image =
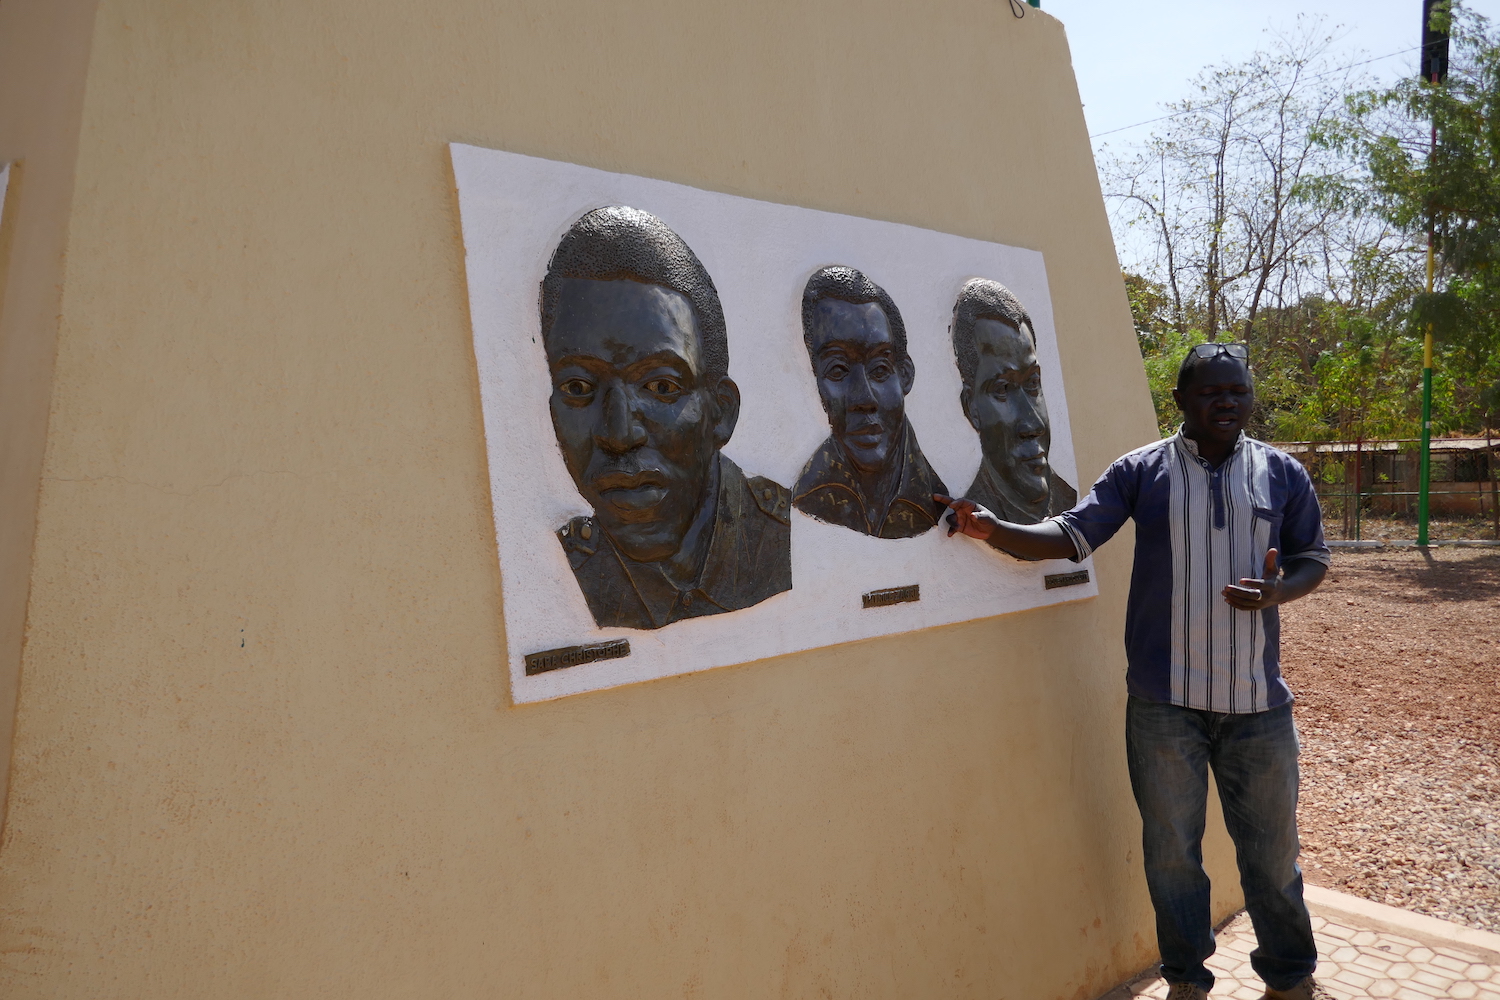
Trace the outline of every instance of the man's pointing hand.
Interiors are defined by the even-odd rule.
[[[988,510],[967,499],[956,499],[940,494],[933,494],[934,500],[947,506],[949,510],[946,519],[949,526],[948,534],[950,537],[957,532],[982,540],[989,540],[998,521]]]

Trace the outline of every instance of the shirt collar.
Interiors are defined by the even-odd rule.
[[[1204,461],[1201,456],[1196,441],[1185,436],[1181,424],[1173,438],[1179,446],[1189,455],[1200,462]],[[1239,434],[1231,454],[1238,453],[1242,449],[1247,437],[1243,429]]]

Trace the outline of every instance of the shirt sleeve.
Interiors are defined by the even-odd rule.
[[[1127,456],[1112,464],[1098,480],[1087,496],[1072,509],[1049,519],[1057,523],[1071,539],[1075,548],[1074,562],[1083,561],[1095,549],[1109,540],[1134,513],[1140,476],[1139,462]]]
[[[1280,534],[1280,561],[1283,566],[1294,560],[1313,559],[1327,566],[1331,565],[1331,553],[1324,539],[1320,506],[1310,476],[1300,463],[1290,457],[1286,460],[1288,493]]]

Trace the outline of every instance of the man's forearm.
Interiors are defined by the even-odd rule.
[[[1050,520],[1036,524],[1024,525],[1000,520],[991,512],[969,499],[955,499],[942,494],[933,494],[933,500],[950,508],[946,518],[950,536],[960,532],[969,537],[985,540],[991,546],[1014,556],[1035,560],[1073,558],[1077,551],[1069,535],[1057,522]]]
[[[1035,524],[1026,525],[1000,521],[993,524],[993,529],[987,541],[991,546],[1006,552],[1033,559],[1072,559],[1077,553],[1073,541],[1063,528],[1054,521],[1050,520]]]
[[[1315,559],[1304,558],[1295,560],[1284,567],[1281,583],[1281,592],[1280,603],[1285,603],[1307,595],[1320,585],[1327,573],[1327,566]]]

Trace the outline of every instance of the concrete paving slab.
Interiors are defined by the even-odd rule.
[[[1438,998],[1500,1000],[1500,936],[1310,885],[1305,892],[1319,945],[1318,981],[1340,1000],[1374,997],[1419,1000]],[[1248,916],[1242,913],[1218,932],[1219,951],[1207,963],[1218,979],[1210,997],[1261,998],[1265,989],[1244,958],[1256,943]],[[1165,999],[1169,987],[1153,969],[1105,994],[1100,1000]]]

